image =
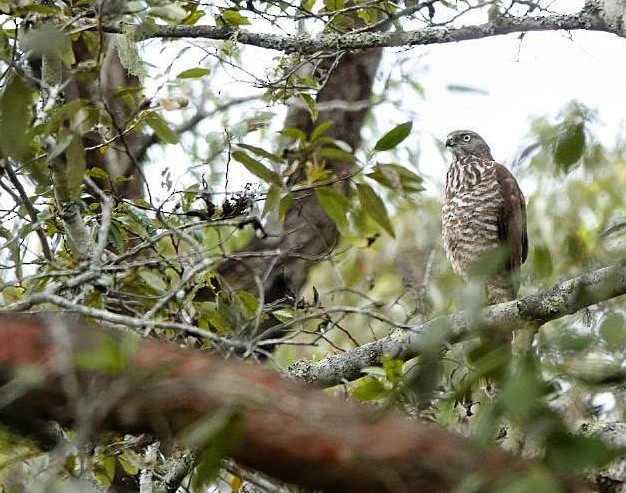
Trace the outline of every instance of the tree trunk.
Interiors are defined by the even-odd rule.
[[[294,192],[294,199],[288,210],[283,224],[269,223],[266,230],[276,234],[268,238],[254,238],[241,250],[247,252],[259,252],[277,250],[282,253],[269,263],[267,258],[226,259],[216,268],[228,288],[248,290],[259,296],[267,303],[289,297],[296,297],[307,278],[309,269],[332,250],[340,235],[335,225],[322,209],[313,190]],[[326,121],[334,122],[327,132],[327,136],[347,142],[354,150],[361,144],[360,132],[370,103],[372,87],[381,57],[382,51],[377,49],[344,54],[330,74],[326,84],[319,93],[316,102],[322,106],[317,122],[312,122],[309,113],[302,107],[292,106],[286,118],[285,127],[298,128],[308,135],[314,127]],[[344,162],[330,161],[328,167],[336,178],[345,178],[351,174],[352,168]],[[304,177],[303,164],[289,179],[288,186]],[[257,279],[261,281],[263,292],[259,292]]]

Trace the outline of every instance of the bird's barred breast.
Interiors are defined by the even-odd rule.
[[[497,248],[499,244],[498,229],[498,212],[503,199],[495,180],[481,180],[475,187],[446,194],[443,209],[443,237],[446,253],[452,264],[454,271],[461,275],[466,276],[472,263],[479,259],[485,252]]]

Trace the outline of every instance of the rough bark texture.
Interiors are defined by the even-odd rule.
[[[102,69],[100,75],[101,99],[113,121],[113,136],[120,135],[104,155],[104,167],[113,181],[116,177],[124,177],[129,179],[115,185],[115,190],[122,198],[137,198],[143,196],[144,188],[144,179],[141,173],[141,162],[145,157],[143,148],[146,137],[135,130],[124,132],[127,124],[135,111],[117,94],[120,89],[138,87],[140,83],[139,78],[131,74],[122,66],[117,47],[110,35]]]
[[[243,465],[257,469],[289,482],[324,491],[380,492],[449,491],[469,477],[483,481],[483,486],[503,485],[530,470],[532,463],[499,451],[479,451],[466,440],[441,429],[408,418],[394,411],[382,413],[282,379],[276,374],[255,365],[237,361],[225,361],[198,351],[182,349],[157,341],[121,338],[115,333],[92,327],[77,317],[45,314],[39,316],[0,316],[0,383],[18,383],[12,388],[21,390],[0,412],[0,420],[19,429],[50,418],[80,428],[86,426],[93,432],[106,429],[135,433],[150,432],[162,437],[170,437],[219,409],[231,409],[241,417],[241,429],[232,456]],[[122,371],[98,370],[91,363],[89,372],[76,364],[77,355],[97,354],[99,344],[106,338],[123,347],[135,345]],[[26,367],[37,368],[41,379],[30,378],[28,386],[20,386],[20,372]],[[565,491],[590,491],[577,482],[556,478]]]
[[[269,238],[255,238],[241,250],[248,252],[279,251],[278,255],[269,261],[267,257],[241,259],[227,259],[218,266],[217,270],[229,288],[247,290],[256,294],[267,303],[289,296],[296,295],[306,279],[309,269],[333,248],[339,236],[336,226],[322,209],[313,190],[294,192],[293,203],[288,209],[283,225],[269,224],[266,229],[271,233]],[[342,56],[317,97],[318,104],[336,101],[349,103],[339,108],[321,112],[317,121],[313,123],[308,112],[301,107],[293,106],[287,116],[285,126],[300,129],[308,135],[315,126],[329,120],[335,122],[327,132],[327,136],[345,141],[354,149],[360,145],[360,133],[369,105],[356,104],[357,110],[345,109],[350,104],[370,101],[372,86],[381,56],[381,50],[369,50],[364,52],[346,54]],[[347,177],[351,172],[351,167],[345,163],[330,161],[327,166],[339,178]],[[302,169],[298,169],[289,179],[289,185],[301,180],[304,174]],[[258,292],[261,285],[264,292]]]
[[[139,81],[137,77],[128,73],[121,63],[114,40],[114,34],[101,37],[103,58],[102,67],[96,67],[92,70],[76,74],[66,90],[68,101],[80,98],[102,107],[110,116],[112,123],[111,134],[104,137],[114,140],[108,144],[106,152],[100,152],[104,139],[100,133],[94,131],[84,135],[83,144],[86,149],[86,160],[87,168],[95,167],[106,171],[109,176],[109,181],[97,180],[100,187],[104,190],[114,190],[120,196],[126,198],[137,198],[143,195],[143,180],[139,166],[139,152],[142,148],[144,139],[141,134],[133,130],[126,131],[126,125],[134,112],[117,92],[123,89],[139,86]],[[92,61],[98,55],[91,52],[86,42],[80,37],[72,44],[77,63]],[[128,179],[119,183],[114,180],[121,177]]]

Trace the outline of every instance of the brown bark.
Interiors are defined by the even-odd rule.
[[[136,111],[127,104],[117,93],[121,89],[137,87],[141,84],[137,76],[129,74],[122,64],[116,47],[111,36],[107,38],[107,48],[100,76],[101,101],[113,122],[112,135],[119,136],[104,155],[105,168],[112,180],[120,176],[129,179],[113,186],[116,192],[121,198],[139,198],[143,196],[145,179],[141,171],[141,162],[145,157],[143,149],[147,137],[134,130],[125,132],[127,124]]]
[[[139,79],[127,71],[122,65],[112,35],[103,35],[100,40],[102,46],[98,47],[102,54],[91,52],[86,41],[80,36],[73,44],[73,49],[77,64],[95,60],[102,55],[102,66],[96,66],[92,70],[74,74],[72,82],[66,89],[66,99],[71,100],[79,98],[89,101],[94,105],[101,107],[111,118],[112,127],[106,139],[115,139],[107,145],[107,150],[103,153],[100,147],[88,149],[103,144],[103,137],[100,133],[93,131],[86,134],[83,138],[83,145],[87,148],[86,155],[87,168],[95,167],[104,170],[109,176],[109,181],[95,180],[103,190],[114,190],[116,194],[123,198],[137,198],[143,196],[144,182],[139,163],[143,156],[139,156],[144,140],[143,136],[135,130],[126,130],[126,125],[135,112],[118,94],[120,90],[139,86]],[[117,183],[116,179],[121,177],[128,179]]]
[[[498,450],[481,452],[466,440],[434,426],[410,419],[396,411],[376,412],[368,407],[333,397],[324,392],[288,381],[258,365],[237,361],[226,361],[199,351],[179,348],[165,342],[124,338],[114,332],[92,327],[78,317],[44,314],[39,317],[14,315],[0,317],[0,383],[7,384],[27,366],[42,371],[41,380],[26,387],[16,386],[24,392],[0,411],[0,419],[6,424],[23,428],[30,420],[53,419],[70,426],[135,433],[150,432],[162,438],[172,436],[218,409],[232,409],[241,416],[242,426],[232,457],[243,465],[265,472],[285,481],[324,491],[378,492],[449,491],[468,477],[482,480],[485,487],[503,484],[529,471],[534,464]],[[121,371],[81,369],[80,361],[98,354],[99,345],[106,336],[121,347],[136,347]],[[566,491],[590,491],[575,481],[555,478]]]

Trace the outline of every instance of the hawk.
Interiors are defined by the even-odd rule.
[[[508,169],[494,160],[489,147],[482,137],[470,130],[456,130],[447,135],[446,146],[451,151],[453,158],[447,173],[443,211],[443,241],[446,254],[455,272],[466,279],[473,273],[478,263],[485,261],[490,270],[485,282],[485,295],[488,305],[515,299],[519,286],[519,268],[527,258],[528,247],[525,199],[515,179]]]

